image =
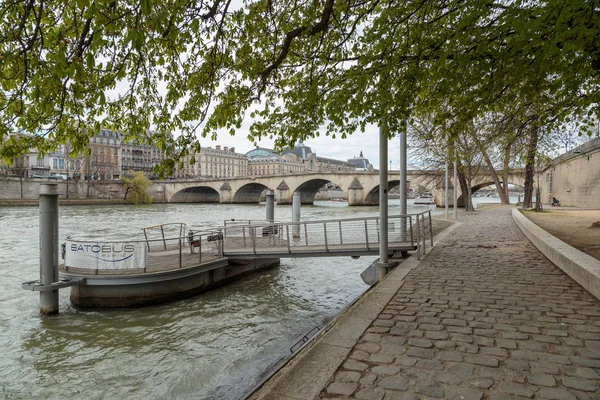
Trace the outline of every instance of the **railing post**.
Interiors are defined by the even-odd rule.
[[[245,249],[246,246],[246,242],[245,227],[242,226],[243,240],[243,245]]]
[[[414,246],[413,230],[412,217],[408,217],[408,219],[410,227],[411,245],[412,246]]]
[[[304,229],[305,237],[306,246],[308,246],[308,239],[307,228],[307,224],[305,221],[304,225]]]
[[[339,232],[340,240],[340,244],[343,245],[342,228],[341,221],[339,221]]]
[[[420,232],[420,222],[417,213],[416,218],[416,227],[417,247],[417,255],[419,261],[421,259],[420,254],[421,247]]]
[[[224,238],[224,234],[220,233],[222,234],[217,236],[220,243],[220,257],[223,257],[224,253],[224,242],[225,242]],[[220,236],[220,238],[218,237]]]
[[[428,217],[429,221],[430,233],[431,246],[433,247],[433,235],[432,226],[431,211],[428,211]]]
[[[253,230],[251,231],[252,237],[252,242],[253,254],[257,255],[256,254],[256,228],[254,227],[250,228]]]
[[[148,252],[150,252],[150,246],[147,235],[146,229],[142,229],[144,233],[145,238],[147,246]]]
[[[200,233],[199,238],[199,264],[203,263],[202,262],[202,236]]]
[[[180,236],[179,241],[179,268],[182,268],[182,240]]]
[[[161,232],[164,246],[164,250],[166,250],[167,249],[166,242],[164,234],[164,230],[162,225],[159,227],[161,228]]]
[[[369,246],[368,233],[368,226],[366,218],[364,221],[365,229],[365,240],[367,251],[369,251],[370,250]]]
[[[327,231],[326,227],[326,223],[327,222],[323,223],[324,229],[324,234],[325,248],[327,254],[329,252],[328,245]]]
[[[426,240],[425,223],[424,214],[421,214],[422,225],[423,229],[423,254],[426,255]]]
[[[289,254],[291,254],[290,240],[289,229],[289,225],[286,224],[285,227],[286,225],[287,242],[288,255]]]

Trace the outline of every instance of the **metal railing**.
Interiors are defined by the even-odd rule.
[[[149,273],[195,266],[223,257],[223,236],[221,230],[206,230],[201,232],[188,231],[186,235],[171,237],[163,237],[152,239],[121,241],[97,241],[68,239],[63,245],[63,270],[68,272],[99,275],[106,274],[122,274]],[[143,261],[133,266],[123,263],[117,266],[113,260],[103,260],[99,262],[93,253],[100,254],[106,248],[105,258],[111,257],[115,250],[121,250],[128,245],[135,249],[131,257],[138,256]],[[78,262],[69,262],[70,257],[64,254],[68,251],[75,250],[81,248],[90,254],[85,255],[90,261],[86,263],[77,258]]]
[[[336,255],[357,253],[368,254],[377,252],[379,244],[379,217],[357,218],[292,222],[268,222],[241,224],[229,224],[222,228],[224,240],[224,256],[247,255],[277,255],[282,257],[286,255]],[[426,251],[427,239],[431,242],[433,236],[430,210],[417,214],[397,215],[388,217],[388,243],[391,251],[418,250],[418,256]]]
[[[170,224],[146,228],[156,228],[160,233],[159,237],[151,239],[144,229],[145,239],[124,241],[76,240],[69,238],[63,246],[64,271],[75,273],[99,275],[149,273],[195,266],[224,257],[276,257],[329,256],[378,254],[380,237],[379,217],[341,219],[294,222],[234,221],[225,223],[223,227],[206,229],[182,224],[172,224],[173,236],[168,237],[165,227]],[[430,210],[416,214],[398,215],[388,217],[388,246],[390,251],[416,251],[419,258],[426,253],[428,244],[433,246],[433,233]],[[121,262],[131,257],[122,257],[123,249],[130,249],[132,259],[138,262]]]

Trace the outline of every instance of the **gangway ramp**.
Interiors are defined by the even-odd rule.
[[[228,221],[222,229],[223,235],[223,256],[233,258],[285,258],[378,255],[380,238],[379,217],[365,217],[359,218],[302,221],[298,222],[252,222],[244,223]],[[388,217],[388,252],[416,251],[420,254],[426,245],[432,245],[433,237],[430,210],[418,214],[396,215]]]

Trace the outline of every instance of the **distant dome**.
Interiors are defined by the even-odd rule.
[[[311,147],[307,146],[302,142],[304,141],[300,141],[295,145],[293,149],[288,149],[283,152],[283,154],[288,154],[290,153],[295,155],[299,157],[304,160],[308,159],[308,154],[313,153]]]

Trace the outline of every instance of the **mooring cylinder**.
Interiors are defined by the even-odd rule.
[[[272,190],[267,190],[266,193],[266,220],[272,222],[274,222],[274,210],[275,206],[274,201],[274,191]]]
[[[301,217],[301,194],[298,192],[294,192],[292,199],[292,222],[299,222]],[[300,225],[298,224],[293,226],[292,234],[294,238],[300,238]]]
[[[40,188],[39,209],[40,220],[39,225],[40,272],[40,281],[41,285],[49,285],[58,281],[58,265],[59,261],[58,248],[58,235],[59,231],[58,218],[58,205],[59,193],[57,184],[42,184]],[[40,314],[47,315],[57,314],[59,309],[58,304],[59,290],[52,290],[40,291]]]

